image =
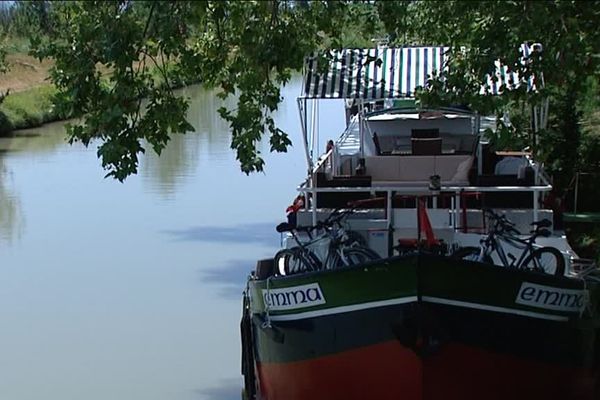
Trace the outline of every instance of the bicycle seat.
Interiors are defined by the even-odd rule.
[[[552,222],[548,219],[543,219],[539,221],[535,221],[531,223],[532,226],[536,226],[538,228],[547,228],[551,226],[552,226]]]
[[[538,229],[536,233],[539,235],[537,236],[548,237],[552,235],[551,231],[547,229]]]
[[[282,222],[276,226],[276,231],[280,233],[292,231],[294,228],[295,230],[294,226],[286,222]]]
[[[286,222],[282,222],[276,226],[276,231],[280,233],[287,232],[296,231],[300,232],[302,231],[307,232],[311,232],[314,228],[310,226],[293,226],[293,225]]]

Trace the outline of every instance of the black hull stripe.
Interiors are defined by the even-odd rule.
[[[315,318],[292,321],[273,321],[270,328],[265,328],[266,324],[254,320],[254,330],[257,359],[262,362],[277,363],[298,361],[316,358],[366,346],[396,340],[393,327],[405,325],[415,325],[411,321],[416,320],[416,303],[405,304],[332,315]]]
[[[469,346],[482,348],[493,352],[512,355],[524,359],[572,367],[598,368],[600,338],[592,325],[580,326],[573,324],[485,311],[438,304],[429,304],[425,306],[422,314],[428,322],[422,328],[442,342],[446,341],[459,343]]]
[[[395,340],[405,347],[415,350],[419,341],[427,341],[442,346],[446,343],[457,343],[515,356],[525,359],[567,366],[581,366],[590,368],[600,360],[600,338],[593,326],[574,324],[492,311],[445,304],[425,303],[410,303],[351,312],[293,321],[273,321],[271,329],[254,322],[254,331],[257,359],[262,362],[283,363],[313,359],[362,347]]]

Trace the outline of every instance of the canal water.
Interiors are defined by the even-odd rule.
[[[239,400],[241,391],[239,321],[244,280],[257,259],[273,255],[281,240],[273,227],[285,218],[285,209],[296,194],[295,187],[305,177],[306,165],[295,98],[301,93],[298,79],[283,88],[284,101],[275,117],[281,127],[289,133],[295,145],[285,154],[270,154],[267,143],[259,145],[266,161],[265,172],[247,176],[241,173],[230,144],[227,124],[215,113],[222,104],[213,93],[194,86],[181,92],[192,99],[188,118],[196,132],[174,137],[160,158],[151,153],[143,157],[139,174],[122,183],[105,178],[96,155],[96,146],[67,145],[61,123],[21,132],[15,137],[0,139],[0,400]],[[321,129],[323,141],[336,136],[344,124],[341,104],[323,104],[320,115],[329,115]]]

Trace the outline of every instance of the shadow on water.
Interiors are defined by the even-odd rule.
[[[233,379],[227,379],[221,380],[218,385],[202,389],[195,390],[196,398],[199,400],[242,400],[242,384],[240,380],[231,378]]]
[[[211,226],[200,226],[179,230],[166,230],[162,232],[172,235],[176,240],[183,241],[192,241],[218,243],[237,243],[260,244],[272,247],[277,247],[280,243],[280,236],[275,229],[276,223],[256,223],[254,224],[244,224],[231,227]]]
[[[206,270],[206,269],[199,271],[201,281],[207,284],[220,286],[219,296],[229,299],[240,299],[245,286],[247,277],[250,271],[254,269],[256,264],[256,259],[246,260],[239,259],[237,260],[231,260],[224,264],[217,267]],[[264,258],[269,257],[266,254]]]

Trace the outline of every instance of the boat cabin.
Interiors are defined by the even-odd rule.
[[[432,176],[438,175],[443,184],[467,185],[479,138],[476,128],[475,116],[470,113],[457,110],[416,110],[398,109],[381,111],[365,115],[362,121],[364,132],[360,141],[362,145],[354,154],[338,155],[336,162],[337,170],[332,171],[333,175],[352,175],[359,163],[364,164],[364,174],[371,177],[373,185],[394,185],[403,186],[428,185]]]
[[[450,246],[477,246],[488,225],[483,210],[488,208],[505,215],[525,234],[529,233],[531,222],[547,218],[553,221],[553,210],[542,207],[544,197],[552,188],[543,168],[533,159],[532,154],[516,149],[512,152],[497,152],[492,150],[485,135],[486,130],[495,128],[495,120],[463,107],[431,109],[415,107],[414,92],[445,65],[444,47],[406,47],[341,51],[332,55],[329,66],[324,72],[317,67],[315,58],[307,60],[303,94],[298,100],[310,174],[298,189],[308,198],[305,208],[299,211],[297,220],[300,225],[314,225],[335,209],[352,207],[358,210],[348,221],[351,228],[363,234],[372,248],[384,256],[392,256],[394,244],[405,238],[420,240],[422,234],[417,217],[419,208],[424,207],[436,238],[443,240]],[[318,127],[311,118],[317,115],[319,100],[345,100],[348,126],[331,147],[317,158],[309,156],[318,153],[318,132],[308,127]],[[523,82],[500,66],[496,78],[483,83],[482,95],[496,95],[500,89],[531,82]],[[538,239],[563,251],[566,258],[574,255],[561,230],[555,229],[553,237]],[[536,109],[534,126],[541,127],[545,119],[546,109]]]

